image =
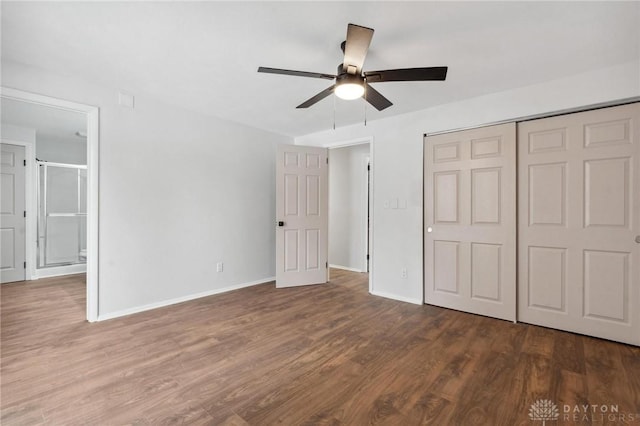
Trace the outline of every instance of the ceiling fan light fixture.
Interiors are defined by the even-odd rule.
[[[364,85],[357,83],[344,83],[336,86],[335,91],[336,96],[342,99],[347,100],[351,100],[359,98],[363,96],[364,92]]]
[[[372,87],[369,83],[416,81],[442,81],[446,79],[448,67],[444,66],[380,70],[376,71],[363,71],[363,65],[368,52],[374,31],[373,29],[349,23],[347,27],[347,39],[340,44],[344,59],[338,66],[335,75],[320,73],[273,68],[259,67],[257,72],[335,80],[334,84],[320,92],[296,107],[297,109],[310,107],[334,93],[337,97],[347,100],[354,100],[362,97],[380,112],[394,104]]]

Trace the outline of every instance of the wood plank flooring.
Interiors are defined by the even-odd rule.
[[[528,417],[530,406],[539,399],[551,399],[560,409],[560,419],[546,424],[640,424],[640,348],[523,324],[517,324],[429,306],[417,306],[368,295],[366,275],[335,270],[328,285],[276,290],[273,284],[266,284],[95,324],[85,322],[84,276],[75,276],[3,285],[1,289],[1,425],[50,424],[54,425],[187,424],[220,425],[422,425],[520,425],[543,424]],[[574,414],[574,405],[617,405],[617,417],[602,416],[601,411]],[[572,408],[570,415],[564,413],[564,404]]]

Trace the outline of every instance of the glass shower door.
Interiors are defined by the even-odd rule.
[[[39,162],[39,205],[38,234],[39,238],[38,263],[38,268],[86,263],[86,166]]]

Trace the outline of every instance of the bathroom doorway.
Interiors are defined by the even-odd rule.
[[[61,275],[86,273],[86,318],[90,321],[97,321],[98,309],[97,299],[98,289],[98,108],[3,87],[0,95],[1,107],[2,143],[24,146],[26,151],[24,165],[26,178],[24,187],[25,201],[23,230],[25,266],[24,280],[30,280]]]
[[[372,254],[371,234],[372,226],[371,209],[372,177],[371,170],[372,166],[371,143],[367,140],[329,148],[329,267],[363,273],[370,273],[371,269]]]

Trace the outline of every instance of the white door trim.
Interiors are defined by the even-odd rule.
[[[367,259],[369,239],[369,225],[368,221],[370,213],[370,207],[369,203],[370,191],[368,179],[370,175],[368,168],[370,165],[370,157],[366,156],[363,160],[364,179],[363,198],[363,209],[364,215],[363,226],[364,230],[363,235],[363,250],[364,248],[363,262],[364,268],[362,268],[362,272],[367,272],[370,261]]]
[[[27,263],[27,267],[25,273],[25,279],[30,280],[34,279],[36,273],[35,269],[36,261],[36,252],[34,244],[37,239],[36,232],[36,209],[37,195],[35,190],[35,152],[33,143],[26,141],[21,141],[9,139],[1,139],[2,144],[21,146],[25,147],[25,157],[26,161],[25,178],[25,209],[26,213],[25,234],[25,259]]]
[[[373,136],[364,137],[331,143],[326,144],[322,145],[322,147],[331,149],[335,148],[339,148],[365,144],[369,143],[373,143]]]
[[[375,164],[374,155],[374,138],[369,136],[368,141],[370,145],[369,162],[370,166],[369,183],[369,231],[368,235],[369,255],[369,293],[374,294],[374,258],[375,260],[374,251],[374,205],[375,194],[374,187]]]
[[[6,87],[0,87],[0,97],[77,112],[87,114],[87,186],[88,190],[87,199],[87,255],[86,316],[87,320],[91,322],[97,321],[98,317],[99,269],[99,154],[99,107],[69,101]],[[27,205],[31,207],[31,217],[35,220],[35,202],[34,195],[27,197]],[[35,250],[27,243],[27,253],[31,253],[28,262],[35,267]],[[33,179],[34,174],[33,163],[34,155],[33,151],[28,158],[27,165],[31,163],[32,171],[27,170],[29,179]],[[27,226],[27,236],[31,226],[31,237],[28,241],[32,240],[35,233],[35,223],[28,221],[33,224]],[[31,272],[30,267],[26,273]]]

